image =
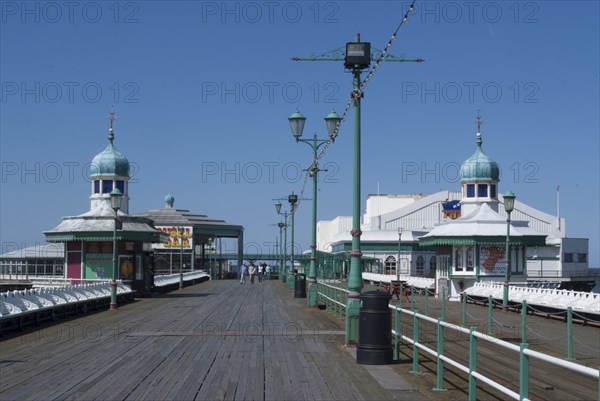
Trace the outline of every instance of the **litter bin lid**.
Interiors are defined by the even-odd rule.
[[[381,291],[369,291],[367,292],[361,293],[360,298],[361,299],[370,299],[368,300],[375,299],[391,299],[391,295],[387,292]]]

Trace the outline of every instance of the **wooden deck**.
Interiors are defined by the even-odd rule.
[[[428,399],[407,383],[399,388],[397,382],[391,386],[378,382],[365,366],[357,365],[351,354],[343,347],[344,335],[342,322],[332,319],[323,311],[306,309],[306,299],[295,299],[287,286],[278,281],[241,285],[236,280],[207,282],[178,291],[124,305],[116,312],[106,311],[64,322],[4,340],[0,344],[0,400],[11,400],[344,400]]]
[[[435,361],[425,355],[421,356],[420,375],[410,374],[412,348],[403,343],[400,363],[386,366],[368,366],[355,364],[354,349],[344,348],[344,323],[326,312],[306,308],[306,300],[293,298],[293,291],[279,281],[240,285],[236,280],[207,282],[173,292],[121,306],[117,312],[101,312],[15,335],[0,342],[0,400],[375,400],[467,400],[467,376],[453,368],[446,368],[445,392],[435,392]],[[536,362],[531,365],[530,398],[534,400],[596,399],[598,388],[594,380]],[[530,343],[533,349],[565,357],[564,322],[530,316]],[[477,365],[497,380],[518,387],[518,367],[515,357],[497,347],[482,345]],[[598,328],[575,326],[575,357],[577,361],[596,368],[600,360],[600,332]],[[505,340],[518,342],[520,315],[495,313],[495,333]],[[448,338],[446,354],[459,360],[468,354],[468,338]],[[486,307],[469,305],[468,324],[485,325]],[[478,400],[505,400],[505,396],[484,386],[478,393]],[[423,325],[420,340],[435,348],[435,327]],[[448,303],[447,319],[459,323],[461,316],[460,303]],[[439,301],[430,298],[430,315],[437,316],[441,310]],[[411,322],[409,318],[403,325],[403,332],[412,332]],[[422,312],[425,300],[419,296],[417,306]]]

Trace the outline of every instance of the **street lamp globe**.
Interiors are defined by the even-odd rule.
[[[328,133],[331,140],[334,141],[338,133],[337,130],[338,127],[341,122],[342,118],[334,111],[330,113],[324,118],[326,123]]]
[[[504,201],[504,207],[506,212],[510,214],[514,209],[514,205],[516,196],[512,191],[508,191],[503,195]]]
[[[279,201],[278,200],[275,204],[277,214],[280,214],[282,205],[283,204]]]
[[[298,110],[291,115],[288,119],[290,123],[292,134],[298,142],[303,133],[305,123],[306,119]]]
[[[117,188],[115,188],[111,191],[110,195],[111,205],[112,209],[116,211],[120,210],[121,206],[122,197],[123,195],[121,191]]]

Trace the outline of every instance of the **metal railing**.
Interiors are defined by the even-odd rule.
[[[516,345],[492,336],[492,316],[493,302],[489,305],[488,324],[488,334],[476,331],[474,327],[466,328],[467,322],[466,302],[467,296],[463,297],[462,322],[465,327],[445,321],[445,293],[440,294],[442,298],[441,317],[435,318],[428,316],[429,311],[428,292],[424,292],[425,314],[421,314],[414,310],[414,289],[411,289],[411,295],[409,301],[410,309],[402,308],[402,296],[399,300],[399,305],[389,305],[390,309],[395,312],[395,324],[392,334],[394,345],[394,359],[400,360],[400,342],[404,341],[412,346],[412,373],[419,373],[419,350],[434,356],[436,363],[436,386],[434,390],[444,391],[444,364],[452,366],[466,374],[468,379],[468,400],[477,400],[477,381],[484,383],[515,400],[529,400],[529,358],[535,358],[589,377],[597,379],[598,385],[598,401],[600,401],[600,373],[598,369],[591,368],[572,362],[573,356],[572,312],[570,307],[567,311],[567,360],[562,359],[529,349],[527,341],[527,304],[523,301],[522,308],[522,322],[521,343]],[[519,363],[519,385],[518,392],[497,382],[477,371],[477,339],[492,343],[511,351],[518,353]],[[318,303],[325,306],[330,312],[340,319],[344,320],[348,290],[326,283],[318,282]],[[469,365],[464,365],[444,355],[445,333],[446,329],[469,335]],[[419,341],[421,320],[436,324],[437,340],[437,346],[435,350]],[[402,323],[400,314],[412,315],[413,321],[413,330],[412,337],[401,334]]]
[[[394,340],[394,356],[398,361],[400,350],[400,339],[414,346],[412,355],[413,367],[411,372],[419,373],[419,349],[435,357],[436,361],[436,390],[440,391],[444,390],[444,362],[467,374],[468,378],[468,400],[477,400],[477,381],[481,381],[511,398],[517,400],[529,400],[529,358],[532,357],[563,368],[600,380],[600,373],[598,369],[591,368],[542,353],[528,349],[528,343],[524,341],[518,346],[484,333],[477,332],[474,327],[467,328],[446,322],[441,318],[433,318],[415,311],[401,308],[397,306],[389,305],[389,308],[395,311],[395,329],[391,330]],[[477,339],[489,342],[501,347],[519,354],[519,388],[517,392],[485,376],[477,371]],[[469,364],[466,366],[444,355],[445,329],[450,329],[469,336]],[[420,320],[436,324],[437,334],[437,349],[432,349],[419,342],[420,326]],[[413,316],[413,338],[401,334],[401,313]],[[600,381],[598,387],[598,400],[600,401]]]

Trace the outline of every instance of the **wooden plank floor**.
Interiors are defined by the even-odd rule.
[[[121,306],[117,312],[106,311],[63,322],[5,340],[0,343],[0,400],[332,400],[429,399],[416,391],[392,391],[379,384],[363,365],[358,365],[342,345],[344,341],[343,322],[331,319],[327,313],[306,308],[306,299],[295,299],[287,286],[278,281],[241,285],[236,281],[211,281],[171,293]]]

